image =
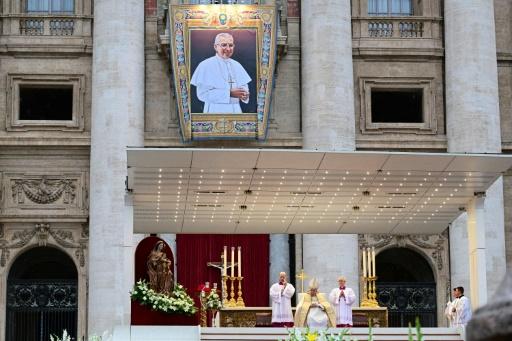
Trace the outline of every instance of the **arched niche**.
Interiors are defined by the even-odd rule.
[[[166,254],[168,259],[173,263],[170,264],[174,265],[174,257],[171,249],[167,243],[162,239],[158,237],[154,236],[149,236],[140,241],[136,248],[135,255],[135,282],[142,279],[143,280],[150,281],[147,272],[147,265],[146,267],[147,258],[151,251],[153,249],[157,242],[162,241],[165,246],[164,250]]]
[[[437,327],[437,294],[435,276],[434,272],[429,262],[421,253],[406,247],[391,247],[378,253],[376,257],[377,287],[377,292],[379,305],[388,307],[388,315],[389,327],[407,327],[410,322],[413,326],[417,317],[423,327]]]
[[[6,340],[11,341],[27,340],[25,341],[48,340],[51,335],[62,335],[64,328],[75,340],[77,336],[78,312],[78,272],[74,262],[65,252],[53,247],[34,247],[22,253],[15,259],[10,268],[7,279]]]

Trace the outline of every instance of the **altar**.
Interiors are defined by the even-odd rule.
[[[224,308],[219,311],[220,317],[220,327],[271,327],[271,307],[245,307],[241,308],[237,307],[231,308]],[[386,307],[352,307],[354,327],[368,327],[370,324],[374,327],[388,327],[388,312]]]

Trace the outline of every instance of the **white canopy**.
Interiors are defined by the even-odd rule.
[[[512,157],[507,155],[376,152],[325,152],[298,150],[219,149],[170,149],[128,148],[128,188],[131,192],[134,208],[134,233],[390,233],[394,234],[413,233],[440,233],[462,212],[475,193],[484,192],[503,173],[512,166]]]

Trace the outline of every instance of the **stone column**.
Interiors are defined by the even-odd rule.
[[[289,247],[288,234],[270,234],[270,255],[269,280],[270,284],[277,282],[279,273],[283,271],[287,273],[290,277],[290,260]],[[288,278],[288,282],[292,282],[292,278]]]
[[[446,90],[446,115],[448,146],[448,152],[475,153],[499,153],[501,149],[500,121],[498,87],[496,46],[493,1],[483,0],[445,0],[445,16]]]
[[[330,151],[355,151],[355,126],[351,20],[351,0],[317,0],[317,1],[301,1],[302,20],[301,24],[302,113],[303,148]],[[337,285],[337,276],[344,275],[347,279],[347,285],[354,289],[358,296],[358,235],[303,235],[303,264],[306,274],[317,277],[320,283],[320,291],[327,292]]]
[[[470,202],[467,209],[468,217],[467,225],[468,229],[469,250],[469,274],[471,285],[471,291],[470,296],[473,309],[483,305],[487,302],[487,282],[486,259],[485,224],[485,195],[478,194]]]
[[[334,150],[355,150],[354,82],[353,77],[352,45],[351,32],[351,7],[350,0],[315,0],[315,1],[301,1],[301,35],[302,49],[301,53],[302,89],[302,116],[303,144],[305,149]]]
[[[94,13],[92,96],[91,156],[90,193],[89,284],[88,325],[89,335],[94,334],[100,335],[106,330],[112,332],[114,325],[128,325],[130,321],[130,303],[129,292],[134,282],[133,225],[133,211],[130,200],[125,191],[125,180],[127,175],[126,154],[126,146],[144,146],[144,2],[137,0],[95,0]]]
[[[484,0],[446,0],[444,13],[446,66],[446,113],[448,152],[459,153],[501,153],[501,141],[495,27],[493,2]],[[467,256],[463,257],[454,253],[467,248],[453,243],[469,243],[469,252],[474,251],[474,245],[457,230],[458,223],[453,224],[450,229],[451,241],[451,260],[458,258],[457,270],[452,263],[452,286],[459,286],[460,275],[469,270],[470,278],[478,277],[473,271],[484,271],[483,276],[501,276],[505,271],[505,266],[494,260],[505,258],[504,242],[495,236],[504,235],[503,208],[503,182],[500,178],[487,193],[485,208],[486,233],[481,236],[487,238],[486,259],[482,268],[475,267]],[[475,285],[470,281],[471,288],[467,288],[471,296],[476,293]],[[486,296],[496,287],[486,285]],[[471,217],[462,216],[458,221],[468,220],[469,230]]]

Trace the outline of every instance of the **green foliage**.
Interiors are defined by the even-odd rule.
[[[135,285],[133,290],[130,293],[132,300],[137,301],[141,304],[149,306],[153,310],[159,311],[170,314],[177,314],[192,315],[196,313],[197,309],[192,298],[187,294],[185,288],[179,284],[175,287],[171,296],[169,296],[155,292],[152,288],[151,290],[145,281],[139,280]]]
[[[215,290],[211,290],[209,294],[206,299],[206,305],[207,309],[219,310],[222,306],[222,303],[219,295]]]
[[[330,333],[328,329],[322,330],[312,330],[308,328],[302,330],[298,328],[288,329],[288,337],[285,341],[356,341],[357,339],[353,338],[350,334],[350,329],[344,329],[340,332],[338,334]],[[372,341],[372,337],[367,340]],[[370,327],[370,335],[372,333]]]
[[[415,324],[415,330],[416,340],[414,339],[413,330],[413,329],[410,322],[408,328],[409,328],[408,333],[408,340],[411,341],[423,341],[423,335],[421,331],[421,324],[419,318],[420,317],[416,317]]]
[[[64,330],[62,336],[63,337],[61,337],[54,335],[50,335],[50,341],[72,341],[72,340],[71,336],[67,333],[67,330]],[[113,338],[110,337],[107,332],[104,332],[102,336],[98,336],[94,335],[89,337],[87,341],[109,341]]]

